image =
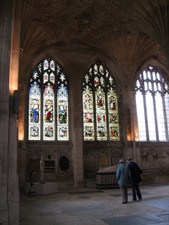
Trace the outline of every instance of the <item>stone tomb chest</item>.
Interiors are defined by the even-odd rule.
[[[104,168],[99,169],[96,173],[96,188],[101,189],[111,188],[115,187],[114,188],[118,187],[118,184],[116,178],[116,172],[118,165],[113,165],[115,166],[112,166]]]

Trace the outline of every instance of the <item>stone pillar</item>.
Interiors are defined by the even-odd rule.
[[[70,118],[71,123],[70,125],[72,140],[72,151],[73,163],[74,183],[75,188],[79,188],[83,186],[84,179],[83,174],[83,141],[82,136],[83,138],[82,121],[82,85],[80,79],[78,79],[78,73],[77,76],[76,75],[71,83],[70,91],[71,89],[70,97],[71,97],[70,101],[71,107]]]
[[[3,225],[19,225],[19,194],[18,189],[17,166],[17,115],[14,114],[15,109],[13,107],[14,100],[13,95],[12,84],[15,83],[17,89],[18,75],[13,77],[15,81],[9,85],[11,78],[11,72],[13,67],[16,62],[12,64],[14,58],[19,61],[19,59],[16,55],[16,51],[12,52],[13,47],[14,23],[14,14],[16,5],[16,1],[5,0],[1,0],[0,15],[0,47],[1,51],[0,60],[0,120],[0,188],[1,192],[0,197],[0,223]],[[15,55],[15,57],[12,56]]]
[[[131,133],[132,149],[132,157],[135,159],[137,159],[137,154],[136,143],[138,140],[138,131],[137,120],[136,109],[135,98],[134,91],[133,90],[129,90],[127,94],[128,98],[128,102],[130,110],[131,129]]]
[[[8,203],[9,225],[18,225],[19,223],[19,192],[18,183],[17,164],[17,115],[14,115],[10,110],[9,125],[9,140],[8,159]]]
[[[9,152],[9,97],[9,80],[10,60],[11,42],[12,20],[12,1],[8,0],[1,0],[0,13],[0,51],[1,55],[0,56],[0,119],[0,174],[0,191],[1,189],[0,198],[0,219],[1,217],[0,223],[4,225],[9,225],[9,212],[8,195],[9,185],[8,187],[9,166],[9,158],[8,160]]]
[[[9,170],[8,175],[8,191],[9,223],[11,225],[18,225],[19,223],[19,191],[18,184],[17,161],[17,145],[18,137],[17,122],[19,110],[18,86],[19,68],[19,60],[20,38],[20,34],[21,16],[21,12],[22,0],[16,0],[14,1],[13,2],[13,7],[12,14],[13,12],[12,25],[11,48],[10,67],[10,71],[9,90],[12,97],[11,108],[10,107],[9,120],[9,138],[8,161],[8,166]]]

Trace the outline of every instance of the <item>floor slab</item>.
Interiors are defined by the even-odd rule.
[[[63,193],[61,192],[49,195],[37,196],[30,196],[21,194],[20,199],[20,225],[91,225],[129,225],[133,224],[140,225],[169,225],[169,185],[159,186],[141,186],[141,190],[143,198],[142,201],[133,202],[132,199],[131,188],[128,189],[129,195],[129,202],[125,205],[121,203],[120,189],[92,190],[83,189],[76,191],[68,191]]]

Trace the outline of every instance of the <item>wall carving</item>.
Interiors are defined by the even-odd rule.
[[[67,145],[61,147],[60,145],[49,145],[45,143],[44,145],[39,144],[32,144],[27,146],[26,153],[26,180],[30,182],[30,174],[32,174],[32,177],[34,181],[39,182],[40,180],[40,159],[42,155],[44,159],[44,164],[48,167],[44,167],[45,173],[44,172],[45,180],[48,181],[56,181],[58,176],[64,178],[65,175],[72,174],[72,156],[71,149],[69,145],[65,146]],[[62,162],[62,167],[61,169],[60,159],[63,159],[65,156],[68,161],[68,167],[63,164],[67,162],[65,161]],[[49,165],[53,165],[52,167]]]
[[[160,170],[166,168],[168,168],[169,152],[168,148],[164,147],[163,148],[156,146],[157,147],[149,148],[141,148],[140,151],[142,163],[142,167],[146,169],[156,169]]]
[[[94,146],[86,147],[85,145],[84,150],[84,174],[85,178],[94,177],[96,177],[96,172],[101,168],[103,168],[118,164],[119,160],[119,159],[123,157],[123,151],[121,146],[117,147],[110,146],[104,147],[102,146],[98,147],[97,144]]]

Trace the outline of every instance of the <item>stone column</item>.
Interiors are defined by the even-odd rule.
[[[75,188],[79,188],[83,186],[84,179],[83,176],[83,141],[82,136],[83,138],[82,123],[82,85],[80,79],[78,79],[78,73],[76,77],[76,75],[74,75],[74,79],[71,81],[71,85],[70,90],[71,91],[70,96],[71,97],[70,102],[71,106],[70,119],[71,123],[70,125],[72,140],[72,146],[73,166],[74,180],[74,184]],[[72,73],[76,74],[75,73],[74,70]]]
[[[13,1],[13,9],[12,14],[13,12],[12,25],[11,47],[10,68],[10,74],[9,87],[10,95],[12,96],[12,100],[11,105],[9,117],[9,138],[8,161],[8,166],[9,170],[8,175],[8,194],[9,220],[9,224],[16,225],[20,224],[19,223],[19,192],[18,183],[17,160],[17,142],[18,137],[17,122],[19,110],[18,86],[19,68],[19,60],[20,38],[21,15],[21,12],[22,0],[17,0]]]
[[[136,110],[135,97],[134,92],[133,90],[129,90],[127,94],[128,98],[128,102],[130,110],[131,128],[131,140],[133,144],[132,147],[132,157],[135,159],[137,159],[137,154],[136,143],[138,140],[138,130],[137,119]]]
[[[13,76],[13,80],[15,80],[15,82],[10,83],[12,70],[16,71],[16,61],[20,61],[14,50],[14,33],[15,25],[14,21],[16,5],[16,1],[5,0],[1,0],[0,15],[0,40],[1,38],[0,46],[1,50],[0,61],[0,124],[0,187],[1,192],[0,197],[0,222],[4,225],[8,225],[10,224],[15,225],[19,225],[19,194],[18,189],[17,166],[17,115],[14,114],[14,104],[13,89],[12,87],[14,83],[16,84],[15,88],[17,89],[18,75],[18,69],[17,72],[17,76]],[[15,58],[15,63],[13,63]]]
[[[9,97],[9,82],[10,60],[11,42],[12,20],[12,1],[8,0],[1,0],[0,13],[0,54],[1,52],[0,59],[0,191],[1,189],[0,198],[0,216],[1,220],[0,222],[4,225],[9,225],[9,211],[8,196],[8,192],[9,188],[8,183],[9,170],[13,168],[9,168],[9,158],[8,160],[9,152]]]

